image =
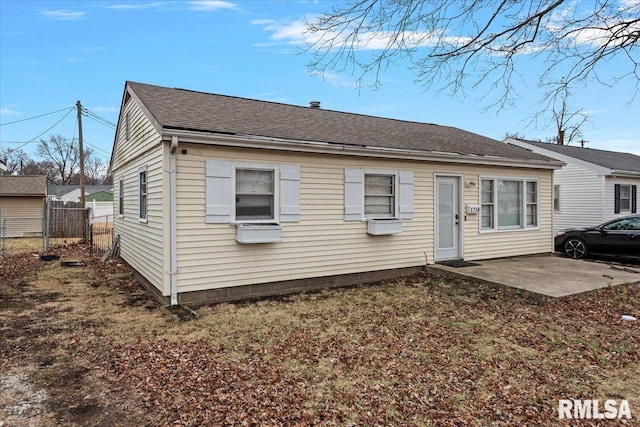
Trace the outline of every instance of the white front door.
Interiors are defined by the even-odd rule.
[[[460,258],[459,243],[459,234],[461,219],[461,214],[459,210],[459,184],[460,178],[456,177],[442,176],[436,176],[436,204],[435,227],[436,248],[435,261],[455,259]]]

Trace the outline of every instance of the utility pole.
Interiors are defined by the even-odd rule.
[[[79,149],[80,171],[80,192],[81,190],[80,199],[81,205],[84,209],[85,205],[85,186],[84,157],[83,142],[82,119],[82,106],[80,100],[78,100],[76,105],[77,107],[78,129],[79,131]]]

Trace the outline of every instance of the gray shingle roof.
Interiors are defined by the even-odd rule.
[[[160,126],[166,129],[188,130],[238,135],[248,135],[292,140],[320,142],[348,145],[413,150],[432,152],[444,152],[497,157],[516,160],[552,160],[547,157],[470,132],[453,127],[384,118],[320,109],[179,89],[175,89],[132,82],[127,82],[128,86],[137,95]]]
[[[625,153],[573,146],[563,145],[552,143],[539,142],[526,140],[520,140],[532,145],[568,156],[614,170],[618,170],[640,172],[640,156],[629,153]]]
[[[0,176],[0,196],[46,196],[46,176]]]

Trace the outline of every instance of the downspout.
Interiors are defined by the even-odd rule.
[[[176,152],[178,145],[178,136],[172,136],[170,152],[170,167],[169,171],[170,177],[170,283],[171,303],[172,307],[178,305],[177,290],[177,207],[176,176],[177,172],[176,163]]]

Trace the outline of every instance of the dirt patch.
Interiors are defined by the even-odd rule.
[[[454,426],[557,425],[558,399],[628,399],[634,418],[640,417],[640,371],[639,322],[622,322],[621,314],[640,316],[640,283],[627,285],[557,300],[518,290],[467,281],[435,278],[423,273],[403,280],[241,303],[197,308],[199,318],[179,323],[169,318],[132,278],[124,265],[114,262],[103,264],[82,245],[57,250],[62,259],[80,259],[86,266],[69,268],[28,255],[13,258],[0,272],[0,328],[5,340],[0,348],[0,419],[11,425],[123,425],[425,425]],[[607,425],[625,425],[625,420],[612,420]]]

